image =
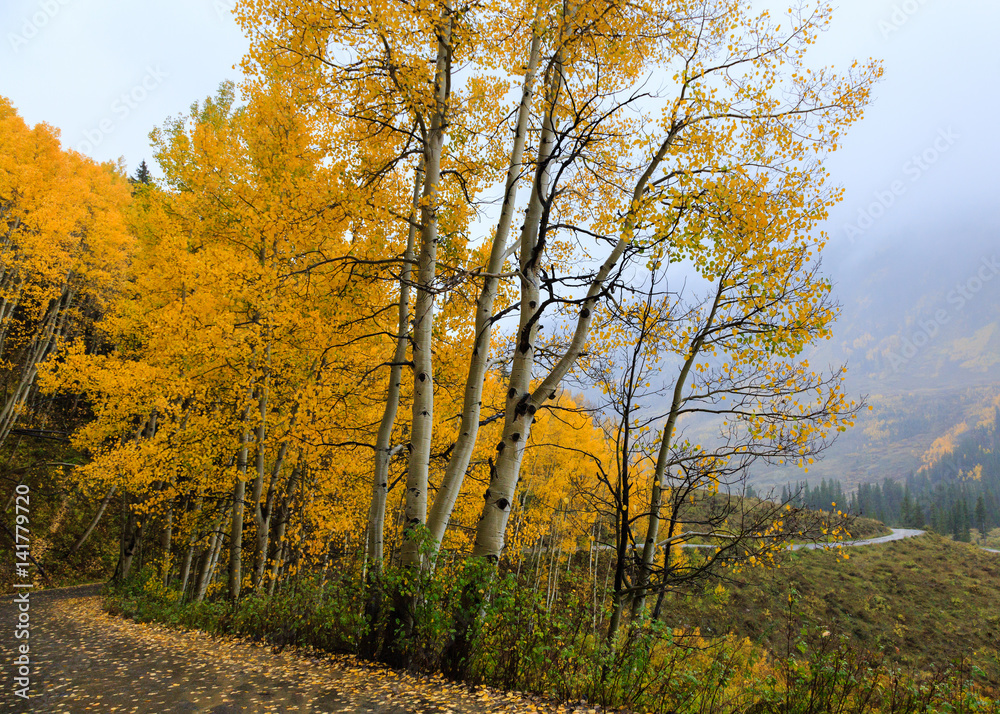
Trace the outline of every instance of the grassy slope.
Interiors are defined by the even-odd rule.
[[[862,517],[856,517],[847,528],[852,539],[864,539],[877,537],[891,533],[891,530],[880,521],[874,519]]]
[[[803,626],[829,630],[832,636],[844,636],[861,648],[880,651],[896,662],[925,670],[967,655],[986,670],[989,681],[1000,682],[1000,556],[932,535],[845,551],[850,557],[845,562],[832,552],[802,551],[786,555],[785,565],[774,571],[740,574],[724,594],[707,593],[700,597],[675,597],[665,609],[670,624],[701,627],[703,632],[719,633],[728,630],[766,641],[775,652],[784,655],[789,630],[796,635]],[[788,595],[793,591],[798,594],[789,614]]]

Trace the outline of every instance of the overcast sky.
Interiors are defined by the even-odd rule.
[[[847,196],[826,225],[838,263],[914,234],[968,223],[1000,227],[996,205],[1000,151],[997,135],[1000,61],[996,32],[1000,24],[1000,4],[994,0],[842,0],[830,30],[815,48],[814,61],[843,66],[854,58],[882,57],[887,71],[864,121],[855,127],[832,162],[835,181],[847,187]],[[222,80],[240,78],[236,66],[248,44],[228,12],[233,0],[4,0],[0,5],[0,94],[8,97],[28,123],[47,122],[61,129],[64,144],[102,161],[124,158],[131,173],[142,158],[151,159],[148,132],[215,90]]]

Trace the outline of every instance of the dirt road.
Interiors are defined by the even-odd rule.
[[[111,617],[101,611],[97,585],[35,592],[30,595],[30,698],[26,701],[14,695],[14,647],[24,642],[13,637],[17,611],[9,596],[0,604],[0,638],[3,667],[0,712],[73,712],[161,714],[203,712],[218,714],[281,712],[363,712],[375,714],[406,714],[412,712],[482,712],[573,711],[568,708],[557,709],[513,695],[465,688],[439,679],[427,679],[364,666],[353,659],[288,650],[278,653],[269,647],[234,638],[216,638],[200,632],[182,631]]]

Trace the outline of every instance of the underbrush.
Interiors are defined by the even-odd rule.
[[[713,637],[647,620],[623,629],[612,643],[607,640],[603,616],[585,582],[569,578],[555,601],[512,574],[494,579],[487,589],[469,673],[470,682],[634,711],[710,714],[798,714],[884,712],[1000,712],[995,695],[975,683],[977,672],[966,660],[922,673],[902,668],[875,653],[854,650],[848,640],[820,629],[797,626],[790,599],[784,650],[770,651],[748,639],[730,635]],[[349,567],[332,576],[303,577],[285,584],[273,597],[252,594],[234,604],[221,598],[187,603],[149,570],[105,593],[105,607],[111,612],[144,621],[247,637],[277,647],[300,645],[340,653],[401,651],[414,671],[433,672],[441,669],[443,652],[453,634],[452,612],[472,574],[457,566],[441,566],[435,574],[418,577],[388,571],[380,582],[381,593],[394,592],[396,600],[382,595],[380,608],[372,609],[371,588],[365,586],[360,572]],[[400,603],[409,603],[407,616],[415,624],[402,636],[393,619]]]
[[[1000,612],[997,607],[997,594],[1000,590],[1000,556],[931,534],[872,547],[852,548],[844,552],[850,559],[840,560],[837,553],[819,550],[788,553],[779,569],[746,571],[727,581],[723,598],[707,588],[669,597],[666,610],[672,625],[716,633],[734,632],[760,642],[773,651],[785,652],[787,626],[780,615],[790,592],[797,593],[793,630],[805,626],[829,630],[834,638],[845,635],[855,650],[884,653],[894,666],[926,671],[969,657],[984,671],[983,679],[992,686],[1000,686]]]

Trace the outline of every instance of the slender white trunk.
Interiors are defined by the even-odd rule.
[[[134,558],[138,551],[142,539],[141,523],[137,521],[135,514],[127,497],[124,502],[123,524],[121,540],[120,571],[119,579],[123,581],[128,578]]]
[[[268,390],[271,348],[268,343],[265,353],[265,369],[258,392],[258,420],[256,436],[255,473],[251,495],[251,500],[256,536],[254,541],[252,583],[256,585],[258,572],[262,572],[262,562],[266,555],[268,534],[265,525],[265,516],[261,501],[266,467],[266,453]]]
[[[400,276],[400,289],[397,320],[397,339],[390,372],[389,385],[386,402],[375,445],[375,466],[372,484],[372,492],[367,531],[366,561],[376,574],[381,572],[384,558],[384,528],[392,445],[391,439],[399,404],[403,369],[408,344],[409,330],[410,286],[416,236],[416,211],[422,185],[423,167],[421,163],[414,178],[413,206]]]
[[[224,525],[220,519],[217,526],[213,531],[206,557],[195,600],[199,602],[203,600],[213,579],[218,561],[221,553],[224,539],[221,530]]]
[[[13,280],[5,279],[1,289],[3,290],[4,298],[0,307],[0,358],[3,357],[6,344],[6,340],[12,316],[19,304],[24,291],[24,287],[26,282],[24,278],[20,276],[8,276],[16,281],[16,285],[12,286],[7,285]]]
[[[472,456],[478,436],[483,387],[488,366],[494,307],[499,281],[498,273],[503,269],[512,219],[515,211],[517,184],[521,174],[528,122],[531,109],[534,82],[540,56],[541,38],[536,32],[532,39],[528,67],[525,77],[509,167],[505,184],[504,200],[476,309],[475,336],[465,389],[463,408],[459,433],[440,488],[437,492],[428,519],[428,528],[432,538],[431,547],[436,551],[442,541]]]
[[[59,297],[52,299],[22,362],[22,371],[19,381],[0,410],[0,446],[4,443],[10,432],[14,427],[27,400],[37,375],[39,365],[54,351],[64,330],[69,310],[75,294],[72,284],[73,276],[71,272],[63,284]]]
[[[101,519],[111,499],[116,491],[117,487],[113,486],[106,495],[102,501],[97,512],[84,532],[73,545],[69,554],[75,554],[89,538]]]
[[[554,398],[560,383],[582,353],[586,342],[595,308],[608,278],[633,238],[636,216],[649,180],[667,154],[675,134],[671,132],[665,140],[637,183],[633,193],[631,207],[623,222],[623,228],[617,243],[594,277],[583,302],[569,346],[539,386],[530,394],[526,391],[531,378],[515,385],[515,372],[511,374],[511,388],[508,393],[507,418],[502,441],[498,447],[497,463],[485,496],[484,507],[478,522],[473,555],[497,561],[503,550],[505,530],[518,480],[525,447],[536,410],[548,399]],[[530,339],[532,333],[522,330],[518,340]],[[519,395],[516,390],[522,384],[525,391]],[[530,343],[523,346],[525,352],[533,348]],[[519,356],[522,349],[520,343],[514,360]],[[525,297],[522,292],[522,311]]]
[[[180,590],[182,597],[186,597],[195,552],[198,539],[197,528],[195,524],[192,528],[189,536],[185,555],[180,576],[181,584]],[[199,494],[193,509],[187,510],[190,513],[200,514],[203,501],[203,497]]]
[[[169,506],[165,519],[165,521],[161,535],[161,549],[163,553],[163,567],[162,580],[165,586],[169,582],[169,578],[171,570],[171,561],[173,518],[173,509]]]
[[[181,584],[180,590],[182,597],[186,597],[187,587],[189,582],[192,562],[195,549],[193,542],[189,542],[183,563],[180,576]]]
[[[233,498],[230,541],[229,576],[229,595],[234,600],[238,599],[241,591],[242,579],[241,563],[242,549],[242,537],[245,505],[249,434],[247,423],[250,407],[249,402],[244,408],[241,419],[240,446],[237,459],[237,476],[233,491]]]
[[[435,93],[436,105],[425,140],[424,155],[425,178],[421,206],[421,229],[417,279],[417,297],[415,305],[412,349],[414,382],[410,449],[404,507],[404,541],[401,552],[403,566],[418,567],[422,561],[417,533],[426,520],[429,467],[433,433],[433,330],[438,223],[440,173],[446,126],[448,96],[450,85],[451,20],[450,15],[439,37],[435,73]]]
[[[296,481],[299,474],[302,454],[299,453],[300,462],[294,466],[288,480],[282,500],[281,512],[277,526],[275,542],[276,556],[271,565],[268,588],[268,595],[273,594],[278,577],[279,571],[283,564],[287,547],[285,538]]]
[[[192,600],[197,602],[202,600],[207,589],[210,569],[217,542],[219,537],[217,530],[219,526],[218,520],[212,523],[212,524],[207,546],[201,559],[194,583],[193,589]]]
[[[257,549],[258,557],[255,567],[253,587],[258,588],[261,584],[266,567],[269,552],[271,523],[277,492],[277,480],[287,455],[288,441],[286,440],[281,446],[275,461],[272,467],[268,490],[262,517],[261,524],[258,529],[257,540]]]

